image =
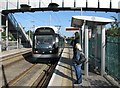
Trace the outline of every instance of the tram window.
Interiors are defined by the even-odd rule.
[[[43,46],[44,44],[44,46],[49,44],[53,44],[53,39],[54,39],[52,35],[37,35],[35,38],[35,46],[36,48],[40,46]]]

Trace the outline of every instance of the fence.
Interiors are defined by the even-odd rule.
[[[118,80],[120,80],[120,36],[115,36],[117,37],[113,36],[115,37],[106,36],[106,64],[105,69],[107,73],[108,74],[112,76],[112,77]],[[101,53],[101,34],[96,34],[94,38],[93,36],[89,41],[89,52],[90,64],[91,62],[90,66],[91,68],[96,70],[100,72],[101,56],[100,57]]]
[[[90,63],[90,68],[96,70],[100,72],[101,56],[101,34],[96,34],[95,36],[90,39],[89,40],[89,55],[90,61],[91,65]]]
[[[110,75],[116,79],[120,80],[120,36],[116,36],[112,37],[113,36],[107,36],[106,39],[106,72]]]

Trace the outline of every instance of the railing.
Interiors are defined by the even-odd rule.
[[[22,36],[24,36],[25,40],[24,38],[25,41],[29,41],[31,46],[32,46],[32,40],[26,36],[28,35],[26,34],[24,29],[23,29],[22,25],[19,24],[16,20],[12,14],[13,13],[9,13],[8,16],[8,17],[13,25],[14,25],[16,30],[20,30],[18,31],[21,32]]]
[[[19,24],[19,26],[21,29],[21,31],[24,35],[27,40],[29,40],[30,44],[31,45],[32,45],[32,41],[30,37],[26,34],[21,24]]]
[[[19,29],[21,29],[19,26],[18,22],[16,20],[12,14],[13,13],[9,13],[8,16],[8,17],[13,25],[15,26],[16,30]]]
[[[18,48],[17,43],[18,45],[17,41],[8,41],[8,47],[9,45],[8,50],[17,49]],[[6,45],[6,41],[2,41],[2,51],[5,51],[7,47]],[[19,45],[19,47],[20,47],[20,46]],[[22,46],[21,45],[21,47],[22,47]]]

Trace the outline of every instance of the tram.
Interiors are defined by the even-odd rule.
[[[37,27],[33,35],[33,41],[32,54],[34,58],[39,58],[46,59],[44,58],[54,59],[59,58],[62,51],[64,47],[64,38],[58,34],[58,28],[53,26],[39,26],[41,27]]]

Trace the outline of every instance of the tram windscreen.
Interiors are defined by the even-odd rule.
[[[54,39],[53,35],[36,35],[35,38],[35,48],[49,48],[49,46],[53,44]]]

